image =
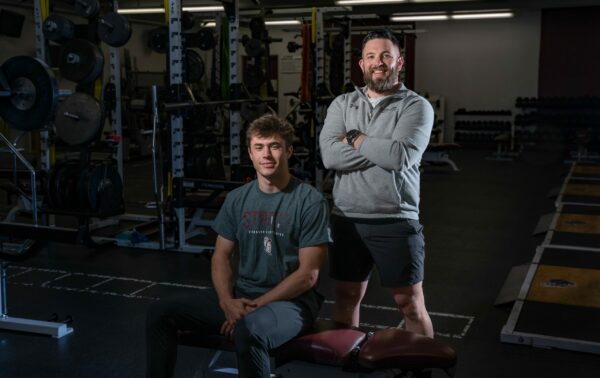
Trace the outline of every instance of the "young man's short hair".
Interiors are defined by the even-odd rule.
[[[246,141],[248,146],[250,146],[250,141],[253,136],[267,137],[276,134],[280,135],[284,140],[286,144],[286,148],[292,146],[294,137],[294,129],[292,125],[284,119],[271,114],[267,114],[258,118],[251,123],[246,131]]]

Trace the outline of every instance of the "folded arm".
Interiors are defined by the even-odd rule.
[[[358,152],[367,159],[381,168],[389,170],[401,170],[406,169],[414,165],[421,160],[422,155],[429,143],[434,115],[430,104],[424,100],[420,100],[408,105],[402,112],[396,126],[397,130],[394,134],[400,135],[397,139],[379,138],[367,135],[363,138],[359,138],[355,144]]]
[[[335,99],[328,109],[324,125],[319,138],[321,153],[325,167],[329,169],[340,170],[356,170],[368,168],[374,165],[371,161],[346,143],[343,142],[346,134],[346,128],[343,119],[343,110],[339,101]]]

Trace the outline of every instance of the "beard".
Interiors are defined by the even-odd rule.
[[[373,79],[373,69],[369,69],[363,72],[363,79],[369,90],[378,93],[388,92],[394,88],[398,81],[398,70],[397,66],[390,69],[389,68],[386,70],[387,76],[383,78]]]

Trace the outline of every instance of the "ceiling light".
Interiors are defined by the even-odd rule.
[[[410,2],[417,3],[423,3],[440,2],[449,2],[468,1],[478,1],[476,0],[410,0]]]
[[[128,9],[122,8],[118,10],[118,13],[123,14],[150,14],[165,13],[164,8],[130,8]],[[224,6],[196,6],[194,7],[182,7],[182,10],[185,11],[195,13],[220,12],[224,11]]]
[[[223,12],[225,7],[221,6],[205,6],[185,7],[185,6],[181,8],[183,9],[181,10],[190,12],[194,13],[209,12]]]
[[[405,0],[336,0],[335,3],[337,5],[366,5],[381,4],[402,3],[407,1]]]
[[[130,9],[120,8],[119,10],[118,8],[118,13],[123,14],[149,14],[160,13],[164,13],[164,8],[134,8]]]
[[[292,25],[300,25],[302,21],[298,20],[265,20],[265,25],[270,26]]]
[[[429,21],[448,20],[449,16],[446,14],[405,14],[401,15],[394,15],[390,17],[390,20],[394,22],[417,21]]]
[[[457,20],[470,19],[480,19],[503,18],[510,18],[514,16],[514,13],[510,11],[506,11],[502,12],[497,12],[475,13],[457,13],[450,15],[451,19]]]

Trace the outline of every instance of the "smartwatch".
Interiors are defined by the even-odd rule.
[[[349,145],[353,147],[354,149],[354,143],[359,136],[363,134],[358,130],[356,129],[351,129],[353,130],[349,130],[346,134],[346,139]]]

